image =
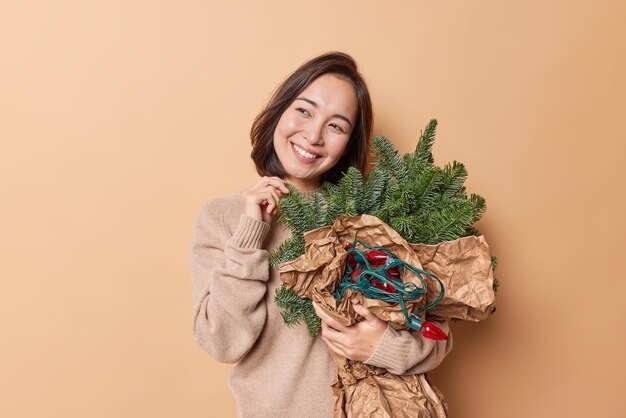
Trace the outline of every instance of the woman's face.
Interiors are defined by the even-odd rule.
[[[358,103],[351,83],[331,74],[326,74],[317,78],[302,91],[281,116],[274,132],[273,145],[285,173],[284,180],[292,184],[301,191],[313,189],[320,185],[322,175],[331,169],[343,155],[355,125]]]

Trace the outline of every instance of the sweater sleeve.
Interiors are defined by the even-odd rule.
[[[238,362],[252,347],[258,338],[265,323],[267,312],[264,297],[266,293],[269,276],[268,252],[261,247],[269,229],[269,225],[242,214],[232,236],[224,224],[224,208],[212,201],[204,205],[198,215],[193,231],[190,261],[192,284],[193,314],[193,337],[200,347],[220,362],[233,363]]]
[[[452,335],[447,321],[434,321],[448,336],[448,340],[432,340],[424,337],[417,331],[395,330],[389,325],[375,352],[365,362],[366,364],[387,369],[391,373],[398,375],[420,374],[433,370],[441,363],[452,348]]]

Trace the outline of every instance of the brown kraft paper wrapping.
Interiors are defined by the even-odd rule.
[[[491,257],[489,248],[483,236],[468,236],[436,245],[416,244],[411,244],[422,264],[423,269],[436,275],[444,284],[445,292],[443,300],[433,308],[428,310],[428,315],[440,319],[459,319],[473,321],[486,320],[495,310],[495,294],[493,288],[494,281]],[[438,288],[428,285],[427,300],[432,300],[437,296]]]
[[[410,244],[394,230],[379,219],[370,215],[351,217],[341,215],[333,225],[305,232],[305,254],[295,260],[281,264],[278,269],[282,282],[301,297],[312,299],[328,314],[347,327],[362,319],[353,311],[353,303],[358,302],[369,308],[372,313],[396,329],[407,329],[406,321],[399,304],[364,298],[360,292],[348,290],[339,304],[333,294],[336,284],[343,276],[347,255],[344,247],[358,238],[369,245],[385,247],[400,259],[417,268],[432,272],[444,283],[444,299],[427,313],[441,319],[456,318],[477,321],[487,318],[495,308],[495,296],[492,289],[493,279],[489,249],[483,237],[467,237],[437,245]],[[337,367],[331,388],[335,398],[334,418],[371,416],[380,417],[446,417],[446,405],[440,392],[428,383],[425,375],[394,375],[383,369],[346,359],[331,352]],[[425,297],[405,303],[409,312],[415,312],[439,294],[439,283],[425,276],[428,288]],[[402,280],[420,284],[414,273],[407,269]]]

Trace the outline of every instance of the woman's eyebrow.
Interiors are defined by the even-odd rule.
[[[318,107],[317,103],[312,100],[305,97],[299,97],[294,100],[301,100],[306,102],[310,104],[316,108]],[[353,126],[351,122],[346,116],[339,114],[334,114],[333,117],[336,117],[341,119],[348,123],[351,127]]]

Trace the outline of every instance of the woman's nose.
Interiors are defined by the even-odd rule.
[[[323,124],[313,122],[308,125],[304,136],[307,141],[312,144],[323,145],[324,141],[323,140]]]

